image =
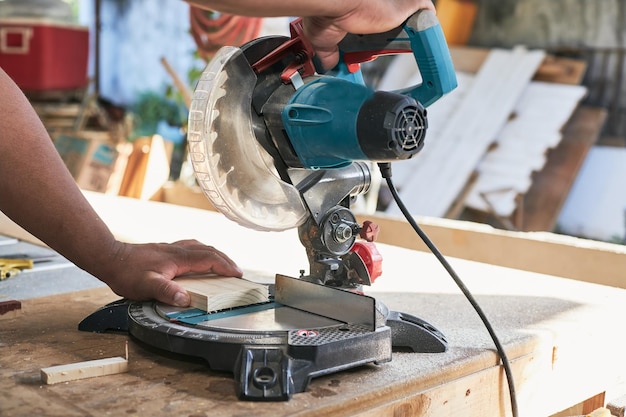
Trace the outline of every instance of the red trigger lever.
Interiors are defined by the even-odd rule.
[[[299,73],[303,77],[314,75],[316,71],[313,59],[315,52],[310,42],[306,38],[303,33],[302,18],[298,18],[290,23],[290,27],[291,39],[282,44],[267,55],[256,62],[252,66],[255,72],[260,73],[264,71],[274,64],[282,59],[289,54],[294,54],[294,61],[285,68],[281,75],[281,80],[285,83],[289,83],[292,77],[295,73]]]

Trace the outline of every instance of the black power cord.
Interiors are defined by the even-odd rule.
[[[379,163],[378,165],[382,176],[385,180],[394,199],[403,214],[414,230],[447,271],[473,307],[482,321],[495,345],[498,355],[500,356],[507,380],[510,396],[512,415],[514,417],[518,417],[518,411],[515,387],[511,367],[507,355],[492,326],[485,314],[469,290],[443,255],[416,222],[400,198],[391,178],[392,176],[390,163]]]

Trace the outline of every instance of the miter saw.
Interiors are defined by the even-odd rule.
[[[220,212],[245,227],[263,231],[278,231],[297,228],[309,261],[308,275],[302,270],[297,279],[277,274],[269,302],[214,312],[176,308],[153,302],[112,304],[100,317],[90,316],[80,326],[86,330],[110,326],[115,308],[127,309],[127,322],[119,323],[137,339],[165,350],[205,358],[211,369],[234,372],[239,398],[255,400],[284,400],[306,389],[311,378],[368,363],[383,363],[391,360],[392,346],[405,347],[417,352],[443,352],[447,345],[444,336],[430,324],[414,316],[388,310],[384,304],[363,294],[362,287],[371,284],[381,273],[381,257],[374,244],[377,227],[371,224],[360,225],[350,209],[352,200],[370,188],[370,163],[410,159],[422,148],[427,127],[426,107],[456,87],[456,78],[442,30],[433,12],[419,11],[398,28],[387,33],[361,36],[349,35],[340,43],[341,61],[337,68],[328,72],[316,71],[313,49],[304,36],[300,19],[290,23],[291,37],[264,37],[238,47],[224,47],[212,58],[197,85],[190,110],[188,135],[189,153],[200,187]],[[397,92],[375,92],[364,84],[359,65],[379,55],[413,52],[423,80],[419,85]]]

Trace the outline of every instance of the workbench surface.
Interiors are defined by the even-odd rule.
[[[128,373],[44,386],[39,376],[42,367],[123,355],[127,334],[96,334],[77,331],[78,322],[97,308],[118,298],[107,287],[22,301],[22,313],[14,318],[0,319],[0,416],[317,416],[447,416],[482,417],[511,415],[507,383],[489,335],[475,312],[433,255],[386,245],[378,245],[384,259],[384,274],[368,292],[392,309],[415,315],[439,328],[451,344],[446,353],[428,354],[394,352],[392,362],[378,366],[368,365],[314,379],[305,393],[295,394],[289,402],[265,403],[237,401],[231,374],[211,372],[201,361],[161,353],[131,339]],[[626,393],[626,362],[621,337],[626,297],[624,290],[450,258],[452,264],[485,311],[505,347],[513,368],[521,417],[544,417],[598,395],[610,400]],[[275,272],[296,276],[306,258],[294,232],[268,234],[246,230],[211,212],[165,205],[89,196],[113,231],[122,230],[130,240],[170,240],[193,237],[219,247],[234,258],[244,268],[246,277],[270,281]],[[123,226],[117,216],[122,212],[134,220]]]

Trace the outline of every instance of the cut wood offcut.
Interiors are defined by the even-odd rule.
[[[43,382],[47,384],[53,384],[94,377],[123,373],[128,371],[128,360],[121,357],[113,357],[102,359],[75,363],[55,366],[41,369],[41,377]]]
[[[125,358],[119,357],[115,357],[81,362],[69,364],[54,366],[41,369],[41,376],[42,382],[49,384],[53,384],[94,377],[123,373],[128,372],[128,342],[126,342],[125,349]]]
[[[177,278],[176,282],[180,284],[186,289],[190,296],[191,300],[191,306],[208,312],[260,303],[269,301],[269,292],[267,286],[238,278],[213,276],[195,276],[191,277]]]

